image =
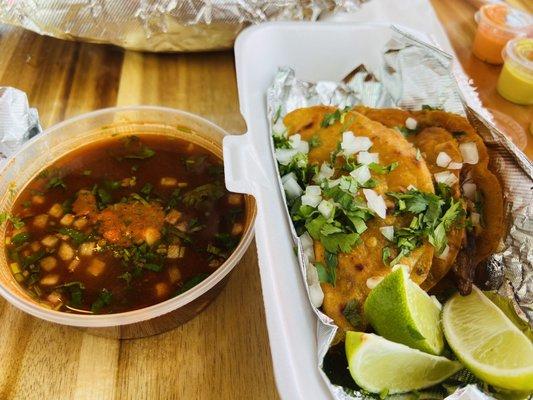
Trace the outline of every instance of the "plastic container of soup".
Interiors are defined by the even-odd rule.
[[[473,45],[473,52],[475,56],[483,61],[493,64],[503,64],[502,51],[508,41],[516,37],[523,37],[528,35],[531,31],[533,22],[531,16],[526,13],[502,3],[484,5],[475,15],[475,19],[478,25]]]
[[[113,136],[127,136],[135,133],[165,135],[196,143],[222,159],[222,141],[226,134],[224,130],[203,118],[189,113],[168,108],[148,106],[134,106],[119,108],[109,108],[81,115],[53,126],[31,140],[12,156],[0,170],[0,210],[9,212],[18,194],[33,177],[63,155],[88,143]],[[245,219],[243,235],[237,247],[227,260],[202,282],[182,294],[152,306],[122,313],[95,315],[74,314],[56,311],[44,307],[34,300],[16,281],[9,267],[3,247],[0,256],[0,294],[13,305],[34,316],[52,322],[87,329],[89,333],[116,338],[137,338],[157,334],[177,327],[200,313],[222,290],[231,271],[243,256],[253,237],[253,226],[256,212],[254,198],[245,195]],[[5,223],[1,228],[0,235],[3,244],[6,231]]]
[[[497,87],[499,94],[511,102],[524,105],[533,105],[533,38],[518,38],[508,42],[503,51],[502,55],[505,62],[499,77]]]

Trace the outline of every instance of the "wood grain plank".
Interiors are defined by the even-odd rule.
[[[117,340],[98,337],[88,334],[83,334],[79,355],[78,365],[73,398],[79,400],[106,399],[112,399],[115,397],[118,372],[120,341]]]

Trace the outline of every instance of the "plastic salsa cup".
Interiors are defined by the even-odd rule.
[[[475,19],[478,24],[478,26],[473,45],[473,52],[475,56],[483,61],[493,64],[503,64],[502,51],[507,42],[516,37],[525,37],[532,29],[532,19],[529,14],[513,8],[503,3],[484,5],[475,15]]]
[[[503,58],[505,62],[499,77],[497,87],[499,94],[511,102],[524,105],[533,105],[533,38],[518,38],[508,42],[502,53]]]

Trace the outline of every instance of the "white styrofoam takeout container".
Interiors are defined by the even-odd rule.
[[[289,66],[295,69],[298,78],[311,81],[326,80],[339,81],[362,62],[373,71],[377,71],[382,62],[382,49],[391,36],[390,25],[381,23],[367,24],[331,22],[317,23],[293,22],[274,22],[248,28],[237,38],[235,50],[238,90],[241,112],[247,124],[248,131],[245,135],[227,136],[224,140],[224,155],[226,183],[229,190],[253,195],[257,199],[258,215],[255,226],[263,295],[275,377],[280,396],[285,399],[330,399],[331,395],[319,372],[316,336],[317,332],[317,320],[309,302],[303,280],[294,254],[289,224],[286,218],[281,194],[277,184],[275,164],[270,151],[270,135],[267,114],[266,93],[279,66]]]

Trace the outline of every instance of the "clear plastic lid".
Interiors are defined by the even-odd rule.
[[[527,13],[509,6],[503,3],[499,3],[495,4],[489,4],[481,7],[479,11],[475,15],[475,19],[477,23],[485,23],[508,34],[515,36],[526,36],[533,28],[533,18]]]
[[[515,38],[507,43],[502,52],[503,59],[507,62],[512,62],[514,66],[520,68],[520,71],[533,77],[533,38]]]

